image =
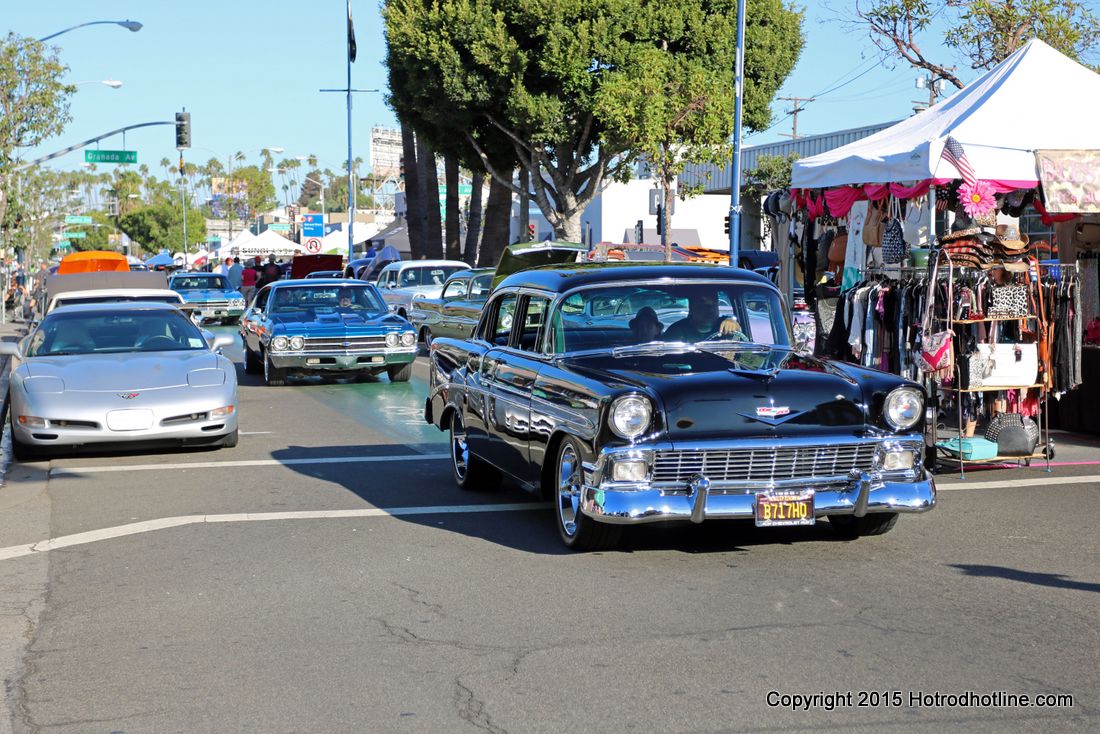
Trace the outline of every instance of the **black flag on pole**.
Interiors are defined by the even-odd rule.
[[[350,62],[355,62],[357,53],[356,41],[353,24],[350,0],[348,0],[347,5],[348,18],[347,19],[348,53],[348,58]]]

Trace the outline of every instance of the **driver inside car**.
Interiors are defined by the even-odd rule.
[[[343,288],[338,291],[338,312],[349,312],[355,309],[356,305],[352,293],[350,289]]]
[[[688,298],[688,315],[668,327],[663,336],[663,340],[693,343],[715,338],[728,339],[734,341],[749,341],[735,317],[720,317],[717,293],[713,291],[693,291]]]

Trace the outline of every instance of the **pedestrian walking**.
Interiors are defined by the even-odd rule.
[[[231,263],[226,274],[226,276],[231,288],[239,291],[242,285],[243,272],[243,268],[240,264],[239,258],[231,258],[226,260]]]
[[[255,266],[255,261],[249,260],[242,269],[241,274],[241,282],[240,291],[244,297],[247,306],[250,304],[256,289],[256,285],[259,274]]]

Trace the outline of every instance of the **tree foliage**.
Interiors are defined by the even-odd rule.
[[[794,152],[785,156],[775,155],[761,155],[757,158],[755,167],[745,172],[743,190],[746,197],[758,197],[776,190],[790,188],[793,164],[800,156]]]
[[[457,131],[497,182],[518,194],[510,166],[501,167],[493,154],[512,159],[529,172],[535,200],[559,237],[579,240],[581,213],[611,179],[627,179],[636,156],[661,150],[661,141],[678,138],[676,157],[715,146],[721,154],[730,126],[737,0],[688,0],[677,5],[631,0],[437,0],[386,0],[384,7],[392,97],[395,109],[415,109],[443,130]],[[746,121],[750,127],[766,125],[771,96],[792,66],[802,46],[799,16],[780,0],[750,0],[747,23],[750,53],[746,69]]]
[[[965,85],[946,60],[927,50],[922,37],[935,25],[947,27],[942,41],[973,69],[986,70],[997,64],[1032,38],[1039,38],[1064,54],[1085,64],[1095,52],[1100,34],[1100,21],[1088,3],[1071,0],[873,0],[855,5],[855,15],[867,27],[872,40],[885,56],[904,61],[960,88]]]

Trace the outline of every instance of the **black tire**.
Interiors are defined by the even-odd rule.
[[[873,513],[860,518],[852,516],[829,516],[829,522],[833,529],[839,536],[850,539],[865,536],[881,535],[890,531],[896,523],[898,518],[898,513]]]
[[[237,446],[239,441],[239,429],[235,428],[231,433],[226,435],[218,444],[221,448],[233,448]]]
[[[244,350],[244,369],[247,374],[259,374],[263,372],[263,365],[259,357],[245,343]]]
[[[501,479],[499,472],[469,451],[462,415],[459,410],[454,410],[451,415],[449,431],[449,440],[453,479],[459,488],[468,491],[491,491],[499,488]]]
[[[233,318],[226,318],[221,320],[221,324],[225,326],[237,325],[239,319],[235,317]]]
[[[592,551],[613,549],[618,543],[622,534],[622,526],[598,522],[584,514],[579,509],[583,479],[582,453],[576,440],[566,436],[558,447],[553,473],[548,476],[552,485],[549,489],[554,507],[555,523],[563,543],[573,551]]]
[[[274,387],[284,386],[286,382],[287,369],[283,368],[275,368],[269,357],[265,357],[263,361],[263,370],[266,385]]]
[[[44,452],[36,446],[24,443],[17,436],[13,426],[10,430],[12,447],[12,453],[15,459],[21,462],[30,462],[39,460],[44,457]]]
[[[409,362],[401,365],[391,365],[387,367],[387,373],[391,382],[408,382],[411,376],[413,363]]]
[[[430,350],[431,344],[433,339],[430,328],[426,326],[421,328],[420,335],[420,340],[423,344],[426,350]]]

